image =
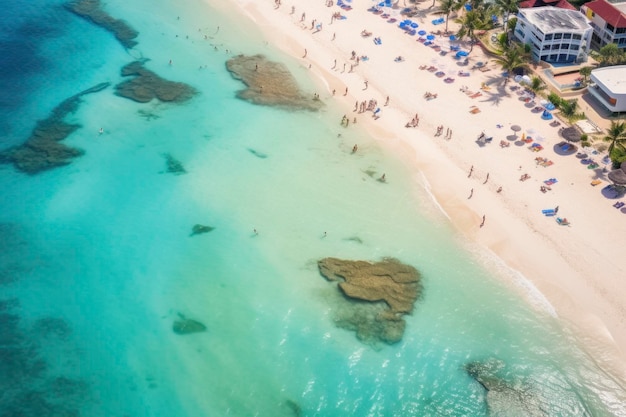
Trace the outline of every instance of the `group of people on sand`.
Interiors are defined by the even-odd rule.
[[[355,106],[353,112],[364,113],[362,112],[371,111],[375,111],[377,107],[377,100],[373,99],[368,100],[370,101],[364,101],[366,100],[359,102],[360,101],[355,102]]]
[[[444,126],[442,125],[441,125],[437,127],[437,128],[435,136],[437,137],[442,135]],[[452,130],[448,128],[446,128],[446,132],[445,137],[447,139],[451,139],[452,135]]]
[[[437,94],[435,93],[427,92],[424,94],[424,98],[426,98],[428,100],[435,99],[437,98]]]
[[[350,120],[345,114],[342,118],[341,122],[341,126],[348,127],[350,123]],[[353,119],[353,124],[356,124],[357,122],[357,120],[355,116]]]
[[[406,128],[412,127],[415,128],[419,126],[419,114],[418,116],[417,112],[410,122],[407,122],[405,125]]]

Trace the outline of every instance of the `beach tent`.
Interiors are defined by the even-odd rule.
[[[551,120],[553,119],[553,115],[548,110],[544,110],[541,117],[544,120]]]

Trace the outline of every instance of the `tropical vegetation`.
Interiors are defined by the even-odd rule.
[[[592,57],[599,62],[601,66],[607,66],[625,64],[626,62],[626,52],[620,49],[617,44],[613,43],[609,43],[604,46],[597,52],[592,52]]]
[[[505,85],[509,80],[516,69],[524,69],[529,67],[529,60],[530,54],[526,45],[520,44],[513,44],[509,46],[506,46],[499,57],[494,58],[494,62],[498,63],[507,74],[505,81]]]
[[[626,122],[620,122],[612,121],[611,125],[607,131],[607,135],[602,139],[606,142],[610,142],[608,149],[608,153],[614,165],[618,165],[626,159]]]

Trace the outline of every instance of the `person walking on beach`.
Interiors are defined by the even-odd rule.
[[[472,165],[469,172],[468,177],[469,178],[470,178],[473,172],[474,167],[472,166],[474,165]]]
[[[470,194],[468,198],[469,199],[471,199],[473,195],[473,190],[474,192],[473,187],[470,192]]]
[[[487,216],[483,215],[481,225],[480,223],[480,228],[482,228],[483,227],[485,223],[486,217]]]
[[[485,184],[488,182],[489,178],[489,173],[487,173],[485,181],[482,183]]]
[[[364,90],[367,90],[368,86],[368,82],[366,79],[364,82],[365,88],[364,86]]]
[[[355,144],[352,149],[352,153],[356,153],[358,149],[358,148],[357,144]]]
[[[346,87],[345,91],[344,96],[347,96],[348,92],[348,88]]]
[[[307,50],[305,47],[304,52],[303,58],[306,58],[307,54]]]

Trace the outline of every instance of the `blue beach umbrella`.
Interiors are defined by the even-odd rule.
[[[414,22],[413,22],[409,25],[413,28],[417,28],[418,26],[418,24]]]
[[[417,33],[421,36],[422,36],[426,34],[427,32],[425,30],[421,30]]]
[[[551,111],[555,109],[555,105],[553,103],[549,102],[545,105],[545,109],[549,111]]]
[[[464,57],[468,56],[469,53],[465,51],[458,51],[456,54],[457,57]]]
[[[450,41],[456,41],[457,39],[455,35],[450,35],[450,38],[449,36]]]
[[[435,35],[429,34],[426,38],[429,40],[433,40],[435,39]]]
[[[471,11],[472,9],[472,8],[471,4],[467,3],[469,4],[465,4],[465,6],[464,6],[466,10],[467,11]]]

